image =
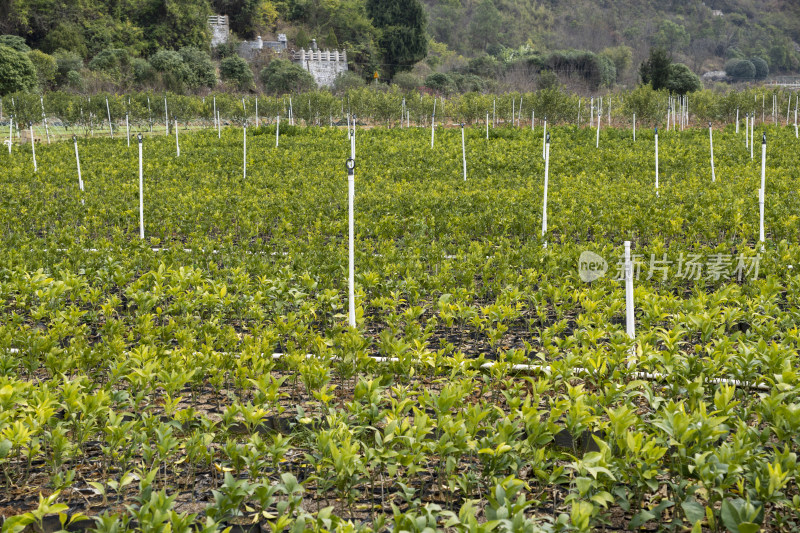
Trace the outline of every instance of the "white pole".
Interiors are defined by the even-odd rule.
[[[113,139],[113,128],[110,115],[110,109],[109,105],[108,98],[105,98],[106,102],[108,119],[111,139],[112,137]]]
[[[462,123],[461,126],[462,148],[463,171],[463,176],[465,182],[467,179],[467,167],[466,163],[465,144],[464,123]]]
[[[635,143],[636,139],[636,115],[637,114],[633,113],[633,140]]]
[[[766,135],[763,133],[762,142],[762,150],[761,173],[761,187],[759,191],[760,221],[760,229],[759,238],[762,244],[765,240],[764,221],[765,199],[765,180],[766,158]]]
[[[255,103],[255,109],[256,125],[257,129],[259,126],[259,120],[258,103],[258,99],[256,96]]]
[[[751,121],[750,148],[751,156],[751,160],[755,159],[754,158],[754,132],[755,112],[753,118]],[[763,124],[763,119],[762,122]]]
[[[126,133],[127,145],[129,148],[130,144],[130,133],[129,120],[129,116],[127,112],[126,115]]]
[[[489,114],[487,111],[486,116],[486,139],[488,142],[489,136]]]
[[[32,122],[29,122],[30,134],[31,139],[32,155],[34,168],[34,172],[38,172],[38,170],[35,152],[35,142],[33,129]]]
[[[580,127],[581,115],[581,103],[582,101],[580,97],[579,96],[578,110],[578,114],[577,123],[578,127]]]
[[[655,131],[655,185],[657,198],[659,195],[659,160],[658,137],[658,130],[656,126]]]
[[[515,97],[513,97],[512,100],[512,128],[515,124]]]
[[[738,134],[739,134],[739,108],[737,108],[736,113],[736,120],[735,133]]]
[[[247,138],[247,125],[246,120],[243,126],[243,179],[246,179],[247,167],[247,146],[246,142]]]
[[[289,101],[289,109],[290,125],[293,126],[294,126],[294,120],[293,111],[292,100],[290,96]]]
[[[168,108],[167,103],[167,99],[165,96],[164,100],[165,104],[165,126],[166,130],[165,131],[165,135],[167,136],[169,135]]]
[[[175,136],[176,146],[176,157],[180,157],[180,153],[179,138],[178,130],[179,130],[177,118],[174,121]]]
[[[786,126],[790,125],[789,124],[791,107],[791,95],[789,95],[788,100],[787,111]]]
[[[590,127],[593,127],[594,106],[594,99],[592,96],[591,100],[590,111]]]
[[[492,127],[494,128],[496,125],[496,97],[493,101],[493,105],[492,122]]]
[[[76,159],[77,171],[79,182],[79,189],[83,194],[84,190],[84,185],[82,179],[78,147],[77,139],[76,135],[73,135],[73,139]],[[85,205],[85,201],[82,195],[81,203]]]
[[[50,144],[50,140],[49,129],[46,115],[43,104],[43,96],[40,96],[40,101],[43,121],[45,129],[48,146]]]
[[[14,121],[12,116],[9,121],[9,130],[8,149],[10,155],[12,153],[13,135],[13,125]]]
[[[598,121],[596,133],[596,148],[599,148],[600,131],[601,127],[601,111],[599,107],[598,110]]]
[[[276,126],[276,149],[279,145],[279,137],[280,119],[280,115],[277,115]]]
[[[713,137],[713,131],[711,122],[709,122],[709,129],[710,151],[710,162],[711,166],[712,182],[715,182],[715,171],[714,160]]]
[[[746,123],[745,121],[745,136],[746,134],[745,141],[745,147],[748,148],[749,146],[749,112],[745,114]]]
[[[635,326],[634,303],[633,272],[633,264],[631,260],[631,241],[625,241],[624,244],[625,290],[626,312],[626,333],[631,340],[635,339]]]
[[[347,162],[348,178],[348,306],[349,310],[348,315],[350,327],[356,327],[355,306],[354,275],[354,173],[355,159],[351,157]],[[354,153],[354,138],[351,141],[351,154]]]
[[[214,95],[213,100],[213,117],[215,129],[217,126],[217,117],[216,102],[216,98]]]
[[[520,103],[517,115],[517,126],[520,127],[521,125],[521,121],[523,105],[523,96],[521,96]]]
[[[434,146],[434,137],[435,119],[436,103],[437,101],[435,97],[432,115],[431,130],[431,148],[435,147]]]
[[[545,116],[543,120],[543,158],[547,157],[546,156],[546,150],[547,128],[547,117]]]
[[[546,234],[547,230],[547,204],[548,196],[549,174],[549,163],[550,141],[549,134],[548,134],[545,141],[545,166],[544,179],[543,202],[542,227],[542,231],[541,233],[543,239]],[[546,240],[543,247],[547,246]]]
[[[145,234],[144,233],[143,188],[143,167],[142,160],[143,162],[142,153],[142,135],[140,132],[137,137],[138,141],[139,153],[139,203],[140,225],[140,239],[144,239]]]
[[[218,139],[221,139],[221,124],[220,113],[219,109],[216,113],[216,117],[218,133]]]

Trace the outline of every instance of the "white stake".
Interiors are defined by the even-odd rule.
[[[492,123],[492,128],[496,127],[496,97],[493,101]]]
[[[12,116],[9,121],[9,133],[8,144],[8,148],[9,156],[12,152],[13,136],[13,125],[14,121]]]
[[[48,146],[50,143],[50,139],[48,123],[43,104],[43,97],[40,97],[40,101],[43,121],[45,129]]]
[[[656,194],[659,198],[659,159],[658,136],[658,130],[656,126],[655,131],[655,182]]]
[[[437,99],[434,99],[434,103],[432,115],[431,130],[431,148],[435,147],[434,146],[434,140],[435,122],[436,100]]]
[[[111,139],[112,137],[113,139],[113,128],[111,120],[109,102],[108,103],[108,98],[105,98],[106,102],[108,119]]]
[[[745,145],[746,149],[749,148],[749,113],[746,113],[745,118],[746,122],[745,123],[745,133],[746,137],[745,138]]]
[[[138,141],[139,155],[139,203],[140,225],[140,239],[144,239],[145,234],[144,231],[143,196],[143,173],[142,140],[142,135],[140,132],[137,136]]]
[[[713,131],[711,122],[709,122],[709,129],[710,151],[710,159],[712,179],[712,183],[715,182],[715,171],[714,160],[713,137]]]
[[[33,129],[32,122],[29,122],[30,134],[31,139],[32,155],[34,168],[34,172],[38,172],[38,170],[35,152],[35,142]]]
[[[739,108],[737,108],[736,113],[736,120],[735,133],[738,134],[739,134]]]
[[[547,231],[547,204],[548,196],[549,174],[549,163],[550,141],[550,137],[548,133],[545,140],[545,166],[544,179],[543,202],[542,227],[541,235],[543,239]],[[545,241],[543,246],[547,247],[547,242]]]
[[[486,139],[488,142],[489,136],[489,114],[487,111],[486,116]]]
[[[634,303],[633,270],[633,264],[631,260],[631,241],[624,241],[624,248],[625,289],[626,313],[626,333],[631,340],[635,340],[635,326]],[[632,350],[632,356],[636,352]]]
[[[130,144],[130,133],[129,120],[129,116],[127,112],[126,115],[126,133],[127,145],[129,148]]]
[[[168,136],[169,134],[168,110],[167,102],[167,99],[165,96],[164,100],[165,104],[165,135]]]
[[[463,177],[465,182],[467,179],[467,170],[465,150],[465,140],[464,127],[464,123],[462,123],[461,126],[462,148],[463,171]]]
[[[213,119],[215,128],[217,128],[217,116],[216,103],[216,99],[214,95],[213,100]]]
[[[766,135],[763,133],[762,142],[762,150],[761,173],[761,187],[759,191],[760,223],[760,229],[759,238],[761,243],[764,243],[765,239],[764,222],[765,198],[765,180],[766,158]]]
[[[598,115],[598,121],[596,133],[596,148],[600,149],[599,148],[600,133],[601,125],[601,113],[600,108],[598,108],[598,112],[597,117]]]
[[[277,115],[276,126],[276,149],[279,145],[279,137],[280,119],[280,115]]]
[[[256,124],[256,128],[260,127],[259,126],[259,120],[258,103],[258,99],[256,96],[255,103],[255,110]]]
[[[594,106],[594,99],[592,96],[591,100],[590,111],[590,127],[593,127]]]
[[[246,142],[247,138],[247,125],[246,120],[243,125],[243,179],[246,179],[247,169],[247,146]]]
[[[348,307],[349,327],[356,327],[355,304],[354,277],[354,173],[355,159],[351,157],[347,160],[348,180]],[[351,153],[354,153],[354,138],[351,141]]]
[[[216,118],[218,133],[218,139],[221,139],[221,126],[220,111],[217,111],[216,114]]]
[[[76,161],[78,178],[79,182],[79,189],[83,194],[84,190],[84,185],[82,179],[78,147],[77,139],[76,135],[73,135],[74,148],[75,152]],[[81,203],[85,205],[85,201],[81,193]]]
[[[636,115],[637,114],[633,113],[633,140],[635,143],[636,139]]]
[[[751,161],[754,160],[754,129],[755,115],[755,111],[753,117],[751,121],[750,140],[750,147]],[[763,124],[763,119],[762,122]]]
[[[547,128],[547,118],[545,115],[543,122],[543,158],[547,157],[546,156],[546,150]]]
[[[515,124],[515,97],[513,97],[512,100],[512,128]]]
[[[176,118],[174,121],[175,136],[176,148],[176,157],[180,157],[179,135],[179,131],[178,122]]]

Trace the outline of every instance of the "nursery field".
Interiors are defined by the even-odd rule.
[[[758,125],[753,153],[732,124],[713,131],[715,173],[712,181],[707,127],[658,132],[658,190],[653,129],[606,129],[550,126],[546,232],[542,234],[545,171],[543,127],[537,127],[465,128],[463,156],[461,127],[438,128],[432,149],[430,127],[357,129],[356,135],[354,225],[356,328],[348,327],[348,134],[344,128],[281,126],[279,147],[274,125],[248,129],[245,178],[242,127],[180,133],[180,156],[173,136],[147,136],[142,143],[144,239],[140,239],[139,150],[134,138],[77,138],[84,191],[80,191],[74,142],[36,143],[36,172],[30,145],[0,149],[0,509],[2,532],[90,528],[101,532],[270,531],[580,531],[639,529],[650,531],[787,531],[800,529],[797,455],[800,450],[800,201],[800,145],[793,127]],[[623,242],[632,242],[635,339],[627,334]],[[764,242],[760,242],[761,135],[765,137]]]

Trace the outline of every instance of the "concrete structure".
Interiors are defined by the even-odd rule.
[[[247,59],[251,59],[262,53],[266,50],[270,50],[277,53],[287,50],[288,46],[288,42],[285,34],[279,34],[277,41],[263,41],[261,36],[259,36],[253,41],[243,41],[239,48],[239,55]]]
[[[302,49],[293,53],[292,60],[301,66],[313,76],[318,86],[323,87],[328,87],[333,85],[333,81],[339,73],[344,72],[348,70],[346,51],[317,50],[316,40],[312,40],[312,49],[308,50]]]
[[[229,31],[229,20],[227,15],[213,15],[208,17],[208,24],[212,32],[211,45],[213,47],[228,43]]]

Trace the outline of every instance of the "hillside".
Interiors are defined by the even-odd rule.
[[[590,79],[589,87],[618,84],[630,86],[638,82],[638,67],[653,46],[665,47],[674,61],[684,63],[696,73],[722,69],[733,58],[763,58],[773,75],[800,71],[800,4],[794,0],[545,0],[422,0],[427,21],[428,56],[402,81],[407,85],[420,84],[434,72],[453,72],[452,90],[481,90],[498,87],[525,89],[554,81],[540,75],[546,69],[563,82],[587,63],[591,72],[581,70],[581,82]],[[28,47],[56,57],[55,68],[41,54],[31,58],[39,71],[42,65],[58,74],[39,75],[40,88],[53,88],[66,84],[69,72],[74,71],[72,88],[127,88],[137,86],[159,87],[161,78],[142,62],[160,51],[186,49],[204,51],[218,61],[235,49],[211,50],[207,16],[214,13],[228,14],[235,40],[286,33],[292,47],[305,47],[313,37],[324,47],[347,49],[351,68],[367,79],[376,70],[387,78],[406,66],[397,64],[385,42],[386,32],[368,15],[367,0],[80,0],[9,0],[0,3],[0,35],[21,36]],[[96,74],[107,63],[113,49],[113,74],[99,78]],[[251,65],[256,83],[262,63]],[[412,0],[401,0],[404,9],[415,4]],[[92,61],[104,53],[103,61]]]

